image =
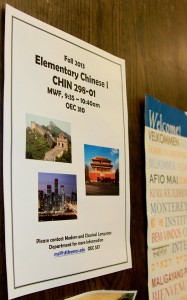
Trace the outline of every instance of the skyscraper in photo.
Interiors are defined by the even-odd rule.
[[[47,185],[47,193],[49,196],[52,192],[52,188],[51,185]]]
[[[54,191],[57,196],[58,193],[58,178],[55,178],[54,181]]]
[[[60,188],[60,192],[61,204],[61,208],[65,207],[64,206],[65,196],[64,185],[61,185]]]

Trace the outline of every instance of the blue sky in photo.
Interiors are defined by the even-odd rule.
[[[84,147],[84,152],[85,164],[87,164],[90,168],[90,162],[92,162],[92,158],[94,158],[97,156],[99,156],[104,157],[109,159],[113,165],[113,170],[117,170],[115,169],[119,168],[119,149],[110,148],[98,146],[93,145],[89,145],[85,144]]]
[[[71,127],[70,123],[57,120],[40,116],[28,114],[26,114],[26,128],[31,126],[31,121],[33,121],[40,125],[43,125],[48,126],[50,122],[54,122],[56,126],[60,128],[61,130],[65,132],[71,136]]]
[[[57,178],[58,180],[58,184],[59,190],[61,185],[64,185],[64,188],[65,194],[71,194],[73,190],[73,192],[77,192],[76,179],[76,175],[68,174],[63,174],[45,173],[38,173],[38,190],[42,190],[45,194],[47,191],[47,185],[51,185],[52,187],[52,192],[54,192],[54,179]]]

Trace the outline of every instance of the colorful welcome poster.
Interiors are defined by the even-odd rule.
[[[128,124],[125,73],[125,65],[124,61],[65,33],[7,6],[6,11],[5,52],[4,128],[4,190],[7,270],[9,298],[14,298],[29,293],[126,269],[131,267],[130,234],[130,204],[129,181]]]
[[[148,234],[147,238],[148,244],[148,274],[149,300],[181,300],[187,299],[187,115],[182,111],[168,106],[147,95],[145,107],[145,141],[146,163],[146,188],[147,202]]]

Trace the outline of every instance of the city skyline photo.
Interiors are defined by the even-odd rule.
[[[77,180],[76,175],[70,174],[46,173],[39,172],[38,175],[38,218],[39,222],[44,221],[49,221],[66,220],[77,219]]]

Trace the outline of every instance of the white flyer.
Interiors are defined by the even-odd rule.
[[[129,152],[128,139],[128,122],[124,60],[116,57],[27,15],[7,5],[6,10],[5,39],[5,74],[4,97],[4,194],[6,250],[8,293],[10,299],[26,294],[126,269],[131,267],[130,232]]]

